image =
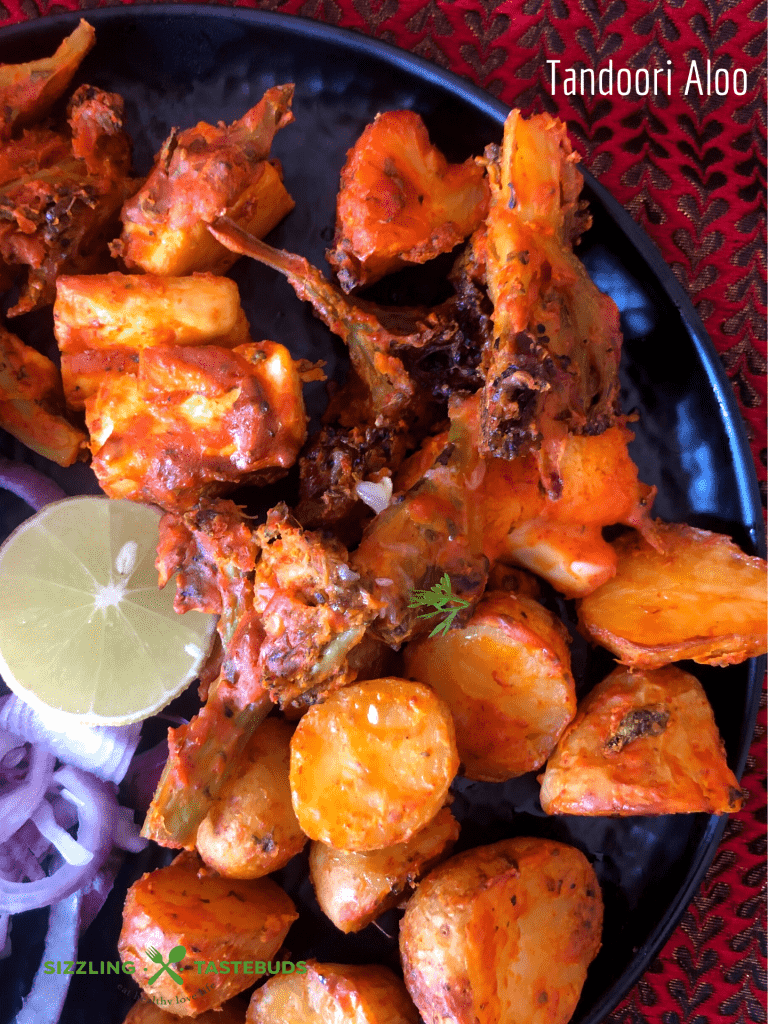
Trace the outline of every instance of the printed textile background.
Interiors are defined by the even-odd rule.
[[[586,166],[649,233],[693,302],[723,362],[746,423],[763,498],[766,485],[765,3],[755,0],[541,0],[496,4],[483,0],[268,0],[236,4],[303,16],[350,28],[388,41],[462,75],[525,113],[547,110],[564,118]],[[704,884],[668,943],[637,986],[609,1018],[612,1023],[764,1022],[766,998],[765,876],[766,872],[765,710],[763,706],[743,783],[750,796],[743,811],[729,821],[724,839]],[[637,69],[657,70],[657,94],[620,96],[616,79],[612,95],[565,95],[567,69],[599,71],[610,66],[629,69],[641,93],[646,79]],[[0,0],[0,27],[69,10],[106,6],[92,0]],[[692,60],[701,71],[701,90],[687,78]],[[706,67],[710,70],[711,94],[707,94]],[[724,96],[715,92],[727,82]]]

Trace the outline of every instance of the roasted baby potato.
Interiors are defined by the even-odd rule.
[[[706,694],[696,678],[673,665],[653,671],[638,671],[619,667],[591,691],[580,706],[577,716],[562,736],[541,777],[541,804],[546,813],[586,815],[643,815],[702,812],[723,813],[738,811],[743,802],[737,779],[727,765],[725,753]]]
[[[180,132],[174,130],[163,146],[147,180],[139,192],[125,203],[122,211],[123,231],[120,239],[111,247],[114,254],[123,258],[126,267],[160,275],[184,275],[201,270],[223,274],[238,257],[210,235],[206,225],[224,213],[250,233],[262,239],[295,205],[283,184],[281,169],[268,159],[275,133],[294,120],[290,109],[294,86],[284,85],[268,89],[261,101],[232,125],[200,123]]]
[[[177,1024],[178,1017],[176,1012],[170,1012],[149,999],[143,997],[133,1006],[122,1024]],[[246,1007],[238,1001],[231,1001],[213,1010],[205,1012],[195,1017],[197,1024],[244,1024]],[[170,1000],[171,1007],[182,1004],[175,1004]]]
[[[768,644],[767,628],[768,602],[766,561],[746,555],[728,537],[685,525],[657,523],[658,549],[653,548],[640,536],[631,532],[613,543],[617,558],[617,575],[579,603],[579,621],[587,637],[612,651],[622,663],[639,668],[657,668],[682,659],[719,666],[736,664],[766,651]]]
[[[123,924],[118,947],[121,959],[135,963],[134,978],[155,1001],[165,997],[179,1016],[194,1016],[219,1006],[254,982],[254,976],[230,971],[201,976],[193,961],[269,961],[279,949],[291,924],[298,916],[291,900],[271,878],[246,881],[221,878],[208,872],[196,853],[184,851],[168,866],[146,874],[129,888],[123,912]],[[159,952],[164,963],[176,963],[175,970],[182,979],[181,985],[165,971],[149,986],[160,961],[152,952]],[[170,960],[169,953],[184,948],[181,960]]]
[[[295,461],[306,434],[306,417],[298,368],[285,347],[269,340],[226,349],[216,346],[176,346],[143,348],[138,354],[137,373],[104,380],[95,395],[86,400],[86,423],[89,430],[93,469],[106,495],[155,504],[164,509],[180,511],[192,508],[203,498],[221,494],[246,483],[265,484],[281,478]]]
[[[70,423],[67,418],[60,374],[54,363],[44,355],[24,343],[14,335],[0,326],[0,426],[32,450],[63,466],[68,466],[87,455],[87,435],[81,428]]]
[[[343,850],[369,851],[407,842],[435,816],[445,802],[449,787],[459,767],[453,724],[448,706],[427,686],[393,677],[355,683],[331,693],[325,701],[310,708],[300,721],[291,741],[290,781],[294,808],[303,831],[310,837]]]
[[[359,931],[405,898],[423,875],[449,854],[459,835],[460,826],[446,806],[438,812],[437,816],[407,842],[375,851],[359,852],[337,850],[320,841],[311,843],[309,858],[310,876],[320,908],[340,930],[346,933]]]
[[[419,1024],[419,1017],[400,979],[387,967],[332,964],[321,964],[315,961],[308,961],[305,972],[271,978],[253,994],[246,1017],[248,1024],[355,1024]]]
[[[454,720],[463,775],[471,779],[499,783],[542,766],[576,711],[575,683],[571,673],[568,634],[560,621],[531,597],[498,592],[487,592],[464,627],[413,641],[404,648],[406,675],[429,685],[448,703]]]
[[[487,211],[489,193],[482,162],[471,158],[462,164],[450,164],[431,142],[421,116],[408,110],[382,112],[364,131],[347,156],[337,200],[337,221],[334,248],[326,254],[345,292],[370,283],[407,264],[423,263],[439,254],[453,249],[480,225]]]
[[[238,761],[235,771],[218,795],[212,807],[198,828],[196,844],[199,854],[208,866],[227,878],[260,878],[280,868],[304,848],[307,838],[301,830],[292,807],[289,780],[291,726],[286,722],[270,716],[256,729]]]
[[[127,275],[116,273],[64,276],[58,279],[54,315],[54,331],[61,355],[62,374],[67,402],[72,409],[83,409],[86,401],[106,379],[115,379],[137,372],[139,352],[147,347],[213,345],[230,348],[250,342],[249,326],[241,305],[237,285],[231,279],[203,273],[186,277],[161,277],[154,275]]]
[[[573,1014],[590,964],[600,948],[603,913],[602,893],[594,870],[580,851],[564,844],[541,838],[513,838],[458,854],[437,867],[423,880],[407,905],[400,932],[400,949],[406,986],[426,1024],[565,1024]]]

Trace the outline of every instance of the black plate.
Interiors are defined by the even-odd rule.
[[[335,193],[346,150],[378,110],[409,107],[422,113],[433,138],[451,159],[462,159],[499,139],[507,108],[468,83],[406,53],[359,35],[293,17],[226,8],[153,6],[87,12],[97,31],[98,42],[77,78],[124,94],[138,172],[144,172],[171,127],[238,117],[273,83],[296,82],[296,123],[279,134],[273,151],[283,160],[287,185],[298,206],[269,240],[321,264],[333,230]],[[620,306],[625,339],[622,373],[625,409],[641,413],[632,452],[645,482],[658,485],[657,515],[730,533],[749,553],[763,553],[763,527],[754,469],[734,396],[699,319],[653,244],[599,184],[586,179],[595,222],[581,249],[590,273]],[[725,820],[705,815],[620,819],[545,818],[540,809],[532,775],[501,786],[459,782],[455,806],[464,823],[460,849],[525,832],[572,841],[592,858],[604,889],[606,913],[603,947],[591,970],[573,1021],[596,1024],[618,1003],[651,962],[697,889],[722,835]],[[282,279],[252,262],[242,261],[233,269],[255,335],[287,343],[294,354],[326,359],[331,372],[343,372],[344,351]],[[320,914],[305,879],[303,858],[297,858],[280,877],[303,911],[287,940],[293,958],[396,963],[396,942],[372,926],[356,937],[341,935]],[[759,660],[725,670],[693,669],[707,689],[734,771],[742,772],[753,730],[764,670]],[[62,1020],[66,1024],[119,1024],[136,995],[130,980],[112,976],[74,977]],[[0,1021],[13,1018],[40,957],[45,912],[16,921],[13,956],[0,964]],[[16,62],[49,54],[77,19],[67,15],[17,26],[0,32],[0,62]],[[81,960],[114,959],[125,886],[147,866],[147,856],[128,862],[112,897],[81,943]],[[30,460],[56,477],[69,493],[96,490],[89,469],[62,470],[30,455]],[[25,338],[50,346],[50,313],[19,318],[10,326]],[[586,683],[605,673],[609,661],[576,649]],[[4,494],[2,526],[6,532],[27,513]],[[0,453],[25,458],[25,449],[0,432]],[[396,936],[395,914],[383,921],[384,931]],[[313,403],[322,405],[322,389],[314,384]],[[408,287],[430,287],[418,274]]]

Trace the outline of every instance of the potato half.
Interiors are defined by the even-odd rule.
[[[407,841],[436,815],[443,805],[459,765],[453,723],[449,708],[428,686],[395,678],[386,678],[356,683],[331,693],[325,701],[310,708],[299,723],[291,741],[290,781],[294,808],[303,831],[312,838],[344,850],[374,850]]]
[[[584,855],[573,847],[546,839],[518,837],[468,851],[441,864],[422,881],[409,903],[401,924],[400,949],[406,985],[426,1024],[565,1024],[574,1012],[589,966],[600,948],[603,913],[602,895],[596,875]]]
[[[543,765],[577,708],[566,629],[549,611],[530,597],[500,592],[487,593],[465,627],[408,644],[405,651],[406,675],[432,686],[449,705],[456,725],[457,743],[464,774],[470,779],[498,782],[513,778]]]
[[[612,651],[622,663],[643,668],[656,668],[684,659],[720,666],[739,663],[767,650],[768,597],[766,561],[746,555],[728,537],[685,525],[657,523],[657,535],[663,550],[656,550],[635,533],[621,537],[613,544],[618,556],[617,575],[579,603],[579,617],[583,630],[591,639]]]
[[[168,866],[146,874],[129,888],[123,912],[123,924],[118,947],[121,959],[135,963],[134,978],[156,1003],[164,998],[177,1016],[195,1016],[222,1004],[254,983],[254,974],[222,972],[220,962],[269,961],[280,948],[290,926],[298,916],[290,897],[273,881],[267,878],[248,881],[225,879],[209,874],[195,852],[184,851]],[[181,984],[161,967],[153,949],[182,978]],[[218,972],[203,975],[195,963],[217,962]],[[169,955],[181,951],[180,961]]]
[[[388,968],[381,966],[355,966],[336,964],[324,964],[308,961],[304,972],[273,977],[254,992],[246,1017],[247,1024],[358,1024],[419,1024],[419,1017],[401,980]]]
[[[346,933],[359,931],[386,911],[398,905],[423,875],[449,854],[459,835],[460,826],[448,808],[442,808],[438,815],[407,842],[374,851],[360,852],[337,850],[324,843],[312,842],[309,857],[310,876],[320,908],[340,930]]]
[[[558,744],[542,776],[541,801],[544,812],[583,815],[643,815],[697,812],[726,813],[738,810],[743,803],[738,781],[727,765],[725,753],[706,694],[696,678],[673,665],[653,671],[637,671],[619,667],[589,693]]]
[[[243,752],[233,775],[228,781],[198,828],[196,843],[198,851],[206,864],[223,876],[244,879],[261,877],[281,868],[304,847],[307,838],[301,830],[292,806],[289,780],[290,744],[293,729],[287,722],[270,716],[257,728]]]

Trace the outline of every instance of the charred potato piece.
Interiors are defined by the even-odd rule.
[[[230,972],[201,976],[193,961],[269,961],[280,948],[291,924],[298,916],[291,900],[272,879],[244,881],[220,878],[207,872],[197,854],[184,850],[170,865],[144,875],[128,891],[123,913],[123,924],[118,947],[121,959],[135,963],[135,980],[157,1001],[165,997],[179,1016],[195,1016],[219,1006],[254,982],[253,975]],[[149,986],[149,980],[156,974],[159,961],[149,956],[153,948],[161,954],[164,963],[176,963],[174,969],[182,979],[181,985],[165,971]],[[169,953],[184,948],[183,960],[170,960]]]
[[[311,843],[309,859],[310,876],[319,905],[328,918],[344,933],[360,931],[386,911],[398,905],[429,870],[448,855],[459,835],[459,825],[448,808],[443,808],[434,819],[405,843],[370,852],[341,851],[320,842]]]
[[[541,778],[541,804],[546,813],[586,815],[644,815],[699,812],[722,813],[737,811],[743,803],[737,780],[727,765],[725,751],[706,694],[696,678],[673,665],[653,671],[635,671],[619,667],[591,691],[559,742]]]
[[[323,703],[311,707],[300,721],[291,741],[290,780],[294,807],[302,830],[310,837],[340,849],[362,851],[379,849],[407,841],[433,818],[445,802],[449,787],[459,767],[453,723],[448,707],[429,687],[393,677],[356,683],[331,693]]]
[[[482,162],[471,158],[462,164],[450,164],[430,142],[427,130],[418,114],[407,110],[382,112],[365,130],[349,152],[341,177],[341,186],[337,201],[337,223],[334,249],[327,254],[345,291],[370,283],[407,264],[423,263],[442,252],[449,252],[480,226],[488,207],[488,189]]]
[[[262,239],[295,205],[283,184],[281,169],[268,160],[275,133],[294,120],[290,109],[294,86],[286,85],[269,88],[260,102],[232,125],[201,123],[180,132],[174,131],[164,144],[144,187],[122,207],[123,232],[119,241],[112,246],[114,254],[122,257],[127,267],[161,275],[185,275],[199,270],[223,274],[238,257],[210,235],[206,226],[224,212],[250,234]]]
[[[600,948],[603,913],[602,893],[594,870],[580,851],[564,844],[541,838],[515,838],[462,853],[441,864],[422,881],[408,905],[401,924],[400,949],[406,985],[426,1024],[564,1024],[572,1017],[590,964]]]
[[[271,978],[253,993],[246,1018],[248,1024],[326,1024],[419,1024],[419,1017],[400,979],[388,968],[381,966],[356,966],[336,964],[321,964],[315,961],[308,961],[305,972]]]
[[[249,326],[241,305],[237,285],[231,279],[201,273],[188,277],[161,277],[154,275],[127,275],[116,273],[64,276],[57,280],[57,294],[54,306],[54,333],[59,346],[66,399],[71,408],[84,409],[86,399],[95,394],[102,382],[138,372],[139,351],[149,347],[214,345],[230,348],[250,342]]]
[[[256,729],[241,756],[235,772],[220,792],[213,806],[198,828],[196,844],[200,855],[207,865],[225,877],[238,878],[258,878],[277,870],[303,849],[307,838],[301,831],[292,806],[289,777],[291,725],[279,719],[270,716]]]
[[[133,1006],[124,1020],[122,1024],[177,1024],[178,1018],[176,1013],[169,1012],[147,998],[142,998]],[[213,1010],[205,1012],[195,1017],[197,1024],[244,1024],[246,1008],[244,1004],[230,1002]]]
[[[282,477],[294,462],[306,435],[306,417],[299,374],[287,348],[269,340],[226,349],[215,346],[176,346],[144,348],[138,355],[138,372],[104,380],[95,396],[86,400],[86,422],[90,435],[93,468],[104,492],[114,498],[123,498],[155,504],[166,510],[182,511],[194,507],[202,497],[217,496],[245,483],[265,484]]]
[[[736,664],[766,651],[767,582],[766,561],[746,555],[728,537],[681,524],[656,524],[661,548],[655,549],[634,533],[621,537],[613,544],[617,557],[617,575],[579,603],[579,618],[583,631],[591,640],[611,650],[622,663],[639,668],[657,668],[682,659],[719,666]]]
[[[567,634],[561,623],[536,600],[520,595],[491,592],[484,596],[466,626],[412,642],[405,649],[406,675],[429,685],[447,702],[454,719],[463,774],[474,780],[501,782],[542,766],[568,723],[576,713],[576,697]]]
[[[54,363],[44,355],[24,343],[14,335],[0,327],[0,426],[32,450],[63,466],[68,466],[87,455],[87,436],[83,430],[69,422],[65,414],[65,407],[60,374]]]

